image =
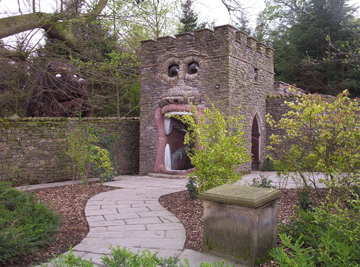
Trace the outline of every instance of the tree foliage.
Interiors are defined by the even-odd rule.
[[[256,33],[259,39],[272,45],[277,52],[274,56],[276,80],[281,80],[291,84],[295,84],[299,87],[312,93],[316,92],[326,94],[336,95],[347,88],[352,96],[360,95],[359,60],[350,62],[343,53],[337,53],[335,47],[347,49],[351,46],[353,51],[359,49],[354,47],[354,36],[348,29],[354,22],[354,8],[349,6],[348,0],[267,0],[265,10],[259,15]]]
[[[198,15],[192,8],[193,0],[185,0],[185,2],[182,2],[181,5],[182,12],[182,16],[180,19],[181,26],[180,24],[178,31],[180,33],[188,32],[192,32],[198,29],[200,29],[205,28],[207,23],[198,23]]]
[[[47,73],[46,65],[49,61],[53,60],[75,66],[80,70],[80,76],[86,80],[93,112],[93,116],[138,116],[138,110],[140,81],[139,76],[139,70],[140,40],[155,38],[165,34],[170,34],[173,28],[170,24],[169,13],[174,9],[164,1],[106,1],[100,0],[95,2],[81,1],[61,1],[53,13],[38,12],[22,15],[6,17],[6,20],[0,19],[0,25],[6,25],[10,21],[18,26],[15,32],[3,31],[0,26],[0,32],[5,36],[31,28],[45,28],[40,24],[32,25],[33,21],[22,27],[21,20],[30,20],[37,15],[53,19],[48,26],[52,29],[51,31],[44,31],[46,41],[44,45],[29,46],[33,32],[19,36],[16,50],[4,41],[0,47],[0,55],[4,69],[14,69],[14,66],[25,66],[25,76],[19,89],[12,87],[7,81],[14,80],[15,75],[7,76],[10,78],[1,81],[1,97],[5,97],[4,105],[17,106],[21,108],[4,108],[9,111],[2,116],[10,116],[15,113],[21,116],[25,113],[22,109],[25,105],[30,94],[29,89],[35,86],[35,78],[38,72]],[[12,94],[21,90],[22,94]],[[21,101],[17,100],[21,95]],[[57,35],[52,31],[56,30]]]

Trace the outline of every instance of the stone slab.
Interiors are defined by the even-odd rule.
[[[206,191],[200,194],[199,198],[210,201],[215,202],[223,203],[240,206],[248,207],[253,208],[257,208],[262,206],[272,201],[281,197],[283,193],[279,190],[273,189],[246,186],[225,184]]]

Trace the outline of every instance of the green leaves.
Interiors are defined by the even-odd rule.
[[[105,130],[95,131],[92,127],[80,125],[67,137],[68,147],[66,153],[72,160],[71,168],[75,179],[80,179],[85,182],[88,180],[90,174],[98,175],[99,179],[107,181],[110,180],[117,174],[114,170],[109,151],[108,152],[108,147],[101,147],[100,140],[105,133]]]
[[[106,255],[102,257],[102,266],[109,267],[159,267],[157,266],[166,267],[190,267],[189,260],[187,259],[184,260],[185,264],[181,263],[179,259],[171,257],[165,258],[159,258],[156,253],[152,254],[149,250],[146,250],[141,253],[140,252],[136,253],[131,252],[129,248],[120,248],[120,245],[115,248],[110,246],[111,253],[110,255]],[[91,267],[95,266],[92,261],[88,262],[80,257],[76,257],[73,253],[72,248],[70,248],[70,252],[67,254],[63,254],[58,257],[60,258],[55,258],[50,262],[51,266],[58,267]],[[202,262],[199,267],[225,267],[225,262],[216,262],[212,264]],[[41,267],[47,267],[48,265],[41,264]],[[226,267],[233,267],[233,265],[226,265]]]
[[[268,117],[268,122],[272,125],[276,125],[277,128],[286,131],[287,135],[274,135],[270,137],[272,146],[272,151],[277,154],[278,158],[275,162],[276,170],[297,171],[302,177],[304,172],[323,172],[328,180],[333,186],[337,186],[342,183],[347,183],[346,177],[351,178],[355,175],[359,176],[360,162],[360,120],[359,116],[360,112],[359,101],[348,97],[348,91],[345,91],[334,98],[317,95],[305,95],[287,104],[292,110],[285,114],[281,120],[276,123],[272,118]],[[334,173],[342,173],[342,179],[335,179]],[[308,185],[305,177],[303,183]]]
[[[200,193],[217,186],[228,183],[232,183],[240,179],[242,175],[235,169],[240,165],[246,162],[250,159],[248,152],[245,146],[245,140],[243,136],[242,125],[243,117],[230,116],[223,114],[211,103],[209,108],[202,110],[197,109],[193,105],[192,110],[193,115],[186,115],[178,118],[189,126],[184,143],[192,147],[188,152],[191,162],[195,167],[195,172],[191,175],[195,175],[198,179],[198,186]]]
[[[360,257],[359,253],[360,245],[360,223],[359,212],[360,204],[359,199],[354,200],[351,209],[344,207],[344,203],[338,199],[334,202],[330,202],[327,204],[321,203],[320,207],[315,207],[313,211],[309,210],[306,211],[298,209],[296,212],[296,219],[292,217],[292,222],[288,225],[283,225],[280,230],[281,247],[272,250],[271,255],[279,262],[280,266],[332,266],[336,267],[341,266],[359,266],[360,262]]]
[[[41,203],[37,203],[36,199],[31,194],[21,192],[4,183],[0,183],[0,265],[4,264],[5,267],[7,261],[14,257],[28,253],[32,250],[40,248],[50,243],[53,239],[57,231],[60,221],[60,217]]]

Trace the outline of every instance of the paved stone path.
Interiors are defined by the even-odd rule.
[[[160,196],[178,191],[185,190],[187,179],[172,179],[154,178],[147,176],[119,176],[117,181],[105,183],[105,185],[122,188],[100,194],[90,199],[87,204],[85,209],[85,213],[90,227],[90,231],[84,240],[78,245],[73,248],[74,254],[85,259],[91,259],[96,264],[101,264],[101,257],[105,254],[110,254],[110,246],[116,247],[117,246],[129,248],[131,251],[136,252],[148,249],[152,252],[158,252],[158,257],[177,257],[181,260],[188,258],[192,267],[200,266],[201,261],[212,263],[219,261],[223,261],[223,259],[206,254],[184,249],[185,239],[185,230],[181,222],[173,215],[160,205],[158,201]]]

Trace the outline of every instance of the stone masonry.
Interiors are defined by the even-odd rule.
[[[66,138],[76,127],[80,122],[79,118],[19,118],[17,119],[0,119],[0,182],[10,180],[19,185],[63,181],[72,179],[72,173],[70,167],[70,160],[66,154],[66,148],[68,145]],[[106,130],[106,135],[113,138],[112,146],[114,161],[114,167],[118,174],[134,174],[138,173],[139,164],[138,160],[139,118],[83,118],[81,121],[85,126],[91,126],[96,130],[103,128]]]
[[[274,93],[273,49],[257,41],[231,26],[214,27],[214,31],[207,29],[198,30],[193,33],[186,33],[175,35],[175,37],[163,37],[156,40],[149,40],[142,42],[141,75],[140,146],[140,174],[156,172],[172,172],[172,168],[161,166],[166,159],[166,150],[164,155],[165,143],[169,141],[169,136],[163,134],[161,128],[167,112],[188,112],[190,102],[200,106],[206,107],[206,96],[213,103],[220,101],[226,103],[224,107],[232,113],[238,112],[236,108],[241,105],[240,113],[246,117],[244,132],[248,142],[248,151],[252,153],[252,126],[255,119],[258,128],[256,132],[258,160],[260,164],[266,158],[266,96]],[[252,162],[240,167],[245,171],[250,171]],[[177,152],[171,151],[171,161]]]

